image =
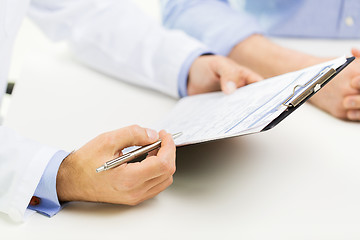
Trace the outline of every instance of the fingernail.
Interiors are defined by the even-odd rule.
[[[159,139],[159,135],[157,131],[150,129],[146,129],[147,134],[150,140],[151,140],[155,141]]]
[[[226,85],[227,89],[229,93],[233,93],[237,88],[236,89],[236,84],[233,82],[227,82]]]

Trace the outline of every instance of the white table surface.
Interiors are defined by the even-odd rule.
[[[338,120],[309,105],[305,104],[272,130],[263,133],[181,148],[177,151],[177,169],[172,186],[158,196],[135,207],[88,203],[71,203],[52,219],[36,214],[26,223],[18,225],[9,221],[5,215],[0,215],[0,239],[99,239],[103,238],[126,239],[360,239],[360,171],[359,142],[360,124]],[[80,146],[101,132],[118,128],[135,123],[146,126],[158,120],[174,106],[177,101],[153,91],[133,86],[103,75],[87,68],[72,59],[71,55],[64,51],[35,56],[26,62],[22,77],[17,83],[5,124],[12,127],[24,135],[45,143],[70,151]],[[359,42],[343,41],[318,41],[312,42],[304,40],[275,40],[282,44],[319,55],[342,55]]]

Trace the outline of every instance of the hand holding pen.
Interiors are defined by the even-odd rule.
[[[105,164],[101,166],[96,169],[96,172],[100,172],[108,170],[129,162],[154,150],[160,148],[162,140],[159,140],[154,143],[144,146],[140,147],[121,156],[106,162]],[[180,132],[172,135],[173,139],[175,139],[183,134]]]
[[[161,131],[160,134],[153,130],[142,128],[135,125],[100,135],[79,149],[69,155],[62,163],[59,169],[57,179],[57,190],[59,201],[82,201],[103,202],[119,204],[135,205],[145,200],[153,197],[168,187],[172,183],[175,170],[175,157],[176,148],[172,136],[164,131]],[[97,173],[95,169],[110,159],[114,159],[120,156],[121,151],[125,148],[132,146],[143,146],[151,144],[155,142],[161,138],[161,146],[159,150],[153,152],[143,160],[139,162],[124,164],[105,172]]]

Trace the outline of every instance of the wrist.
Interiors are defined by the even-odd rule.
[[[274,43],[265,37],[257,34],[251,36],[238,44],[233,48],[229,55],[229,57],[238,63],[249,68],[267,78],[293,71],[297,70],[323,62],[327,60],[327,59],[314,56],[299,52],[295,50],[283,47]]]
[[[80,175],[77,170],[75,158],[76,158],[75,154],[77,153],[73,152],[72,152],[64,159],[59,168],[57,176],[56,184],[56,188],[58,196],[59,201],[62,202],[66,202],[78,200],[77,193],[78,195],[79,191],[76,186],[77,186],[77,184],[80,179],[79,175]],[[77,177],[78,181],[73,181],[73,177]]]
[[[205,55],[210,55],[206,49],[197,49],[197,50],[191,53],[184,62],[180,70],[178,81],[178,88],[179,96],[182,97],[189,95],[188,90],[188,86],[190,78],[191,73],[191,69],[193,69],[193,66],[196,61],[200,56]]]

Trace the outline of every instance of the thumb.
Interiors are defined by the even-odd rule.
[[[224,93],[229,94],[233,92],[238,88],[246,85],[260,81],[263,79],[260,75],[245,67],[239,65],[233,61],[229,59],[225,59],[222,64],[219,64],[219,67],[217,72],[220,78],[220,83],[221,89]]]

